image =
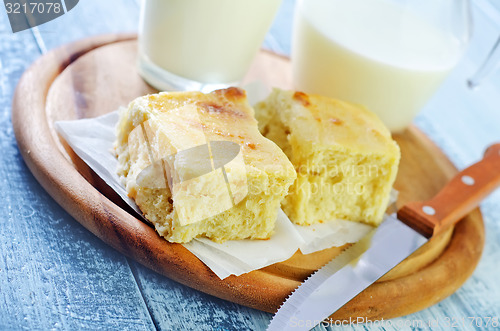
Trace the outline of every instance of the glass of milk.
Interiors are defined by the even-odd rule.
[[[470,12],[468,0],[297,0],[292,47],[293,80],[296,89],[311,93],[316,93],[360,104],[376,113],[392,132],[401,131],[410,124],[414,117],[436,90],[447,75],[455,66],[463,54],[470,37]]]
[[[143,0],[139,32],[139,56],[138,65],[140,73],[148,83],[160,90],[197,90],[208,91],[237,84],[242,80],[259,49],[279,7],[281,0]]]

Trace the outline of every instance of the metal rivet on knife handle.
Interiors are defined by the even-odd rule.
[[[425,204],[422,208],[422,210],[425,214],[430,215],[430,216],[435,215],[436,212],[434,208],[430,206],[426,205]]]
[[[475,184],[475,182],[474,178],[465,175],[464,177],[463,175],[461,179],[463,183],[470,186]]]
[[[460,172],[433,198],[427,201],[421,202],[415,202],[407,204],[398,211],[398,218],[405,223],[429,239],[434,234],[441,231],[454,224],[470,212],[483,199],[497,187],[500,185],[500,143],[491,146],[487,149],[482,160]],[[435,214],[427,213],[428,208],[434,208]]]

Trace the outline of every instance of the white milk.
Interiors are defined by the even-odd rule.
[[[149,61],[175,75],[195,81],[205,83],[231,83],[240,81],[246,73],[253,58],[259,49],[267,31],[270,26],[280,4],[281,0],[146,0],[144,6],[141,19],[141,28],[139,42],[141,60]]]
[[[295,88],[308,92],[321,94],[361,104],[378,114],[392,131],[399,131],[408,125],[437,88],[447,74],[458,61],[462,50],[461,46],[456,39],[415,16],[403,13],[404,9],[384,0],[306,0],[296,17],[292,58]]]

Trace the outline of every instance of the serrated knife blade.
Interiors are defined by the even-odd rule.
[[[343,253],[313,274],[303,283],[299,286],[280,308],[269,325],[268,330],[308,330],[345,304],[424,244],[428,239],[398,220],[394,215],[386,217],[383,223],[359,242],[346,249]],[[393,247],[398,247],[397,251]]]
[[[313,274],[289,296],[275,314],[268,327],[268,331],[299,330],[309,330],[336,311],[427,242],[432,235],[454,224],[478,205],[480,201],[500,184],[500,144],[495,144],[488,148],[483,159],[459,173],[431,200],[406,204],[397,214],[387,215],[381,225],[360,241],[347,249],[341,254]]]

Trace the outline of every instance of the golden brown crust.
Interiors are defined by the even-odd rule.
[[[294,100],[299,102],[300,103],[305,107],[306,107],[310,106],[311,102],[310,104],[309,96],[306,93],[298,91],[294,93],[293,98]]]

